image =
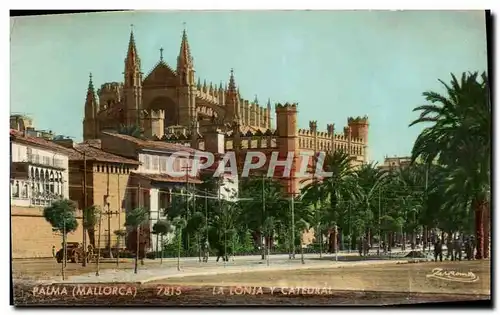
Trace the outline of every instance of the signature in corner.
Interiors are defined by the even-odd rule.
[[[469,283],[475,282],[479,280],[479,277],[472,272],[468,272],[448,271],[444,270],[441,268],[433,268],[432,273],[427,275],[427,278],[433,278],[450,281]]]

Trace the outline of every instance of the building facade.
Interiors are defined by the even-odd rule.
[[[141,227],[141,237],[147,250],[156,250],[160,239],[151,233],[153,226],[157,221],[166,219],[165,212],[171,201],[174,190],[185,190],[189,186],[201,184],[198,170],[193,170],[193,159],[198,150],[173,144],[163,142],[141,139],[126,135],[108,132],[104,132],[101,136],[101,146],[105,151],[138,161],[139,165],[137,169],[130,172],[124,199],[126,209],[134,209],[138,207],[143,207],[149,210],[149,221]],[[136,247],[136,231],[129,228],[127,248],[134,251]],[[166,165],[170,156],[180,151],[186,153],[186,157],[180,156],[174,160],[173,170]],[[176,177],[170,171],[183,173],[187,174]]]
[[[165,62],[162,55],[157,63],[147,75],[143,77],[141,61],[135,41],[133,32],[131,32],[125,61],[123,82],[111,82],[102,84],[96,95],[91,77],[85,104],[83,127],[84,139],[100,138],[103,131],[117,130],[126,126],[139,126],[145,136],[151,140],[181,144],[197,149],[211,151],[206,145],[205,133],[218,128],[224,136],[224,147],[226,151],[239,151],[256,150],[266,153],[277,151],[282,155],[291,152],[308,151],[312,152],[342,150],[355,157],[354,163],[360,164],[368,161],[368,131],[369,123],[367,117],[348,118],[346,127],[338,134],[333,124],[328,124],[325,131],[320,130],[316,121],[311,121],[308,129],[299,129],[297,122],[298,104],[276,104],[273,112],[270,100],[262,107],[256,96],[253,101],[246,100],[240,93],[233,70],[230,71],[228,84],[218,86],[195,76],[195,67],[185,30],[182,35],[180,48],[175,69]],[[296,179],[282,180],[288,193],[297,193],[300,188]],[[270,121],[276,120],[275,127]]]
[[[10,133],[11,155],[11,205],[30,207],[31,206],[49,206],[53,200],[69,198],[68,176],[69,172],[68,157],[71,152],[51,142],[41,138],[26,135],[26,133],[11,129]]]
[[[382,165],[378,167],[384,170],[390,170],[397,169],[403,167],[409,166],[411,163],[411,158],[410,156],[406,156],[400,157],[396,156],[392,157],[386,156]]]
[[[52,247],[60,248],[61,238],[59,234],[52,231],[52,227],[45,219],[43,215],[43,209],[55,200],[69,198],[69,187],[68,182],[69,168],[68,159],[71,152],[64,148],[44,139],[27,135],[25,131],[10,129],[10,145],[11,171],[10,178],[11,204],[10,211],[12,239],[11,237],[12,258],[52,257]],[[68,234],[68,242],[80,241],[82,233],[81,224],[81,211],[77,211],[76,215],[80,227],[74,232]]]
[[[42,138],[48,140],[54,139],[54,135],[52,131],[40,130],[35,129],[33,125],[33,120],[29,117],[22,115],[17,114],[15,115],[10,115],[10,129],[17,130],[23,132],[27,135],[33,137]]]
[[[99,140],[88,141],[78,144],[69,139],[61,139],[54,142],[69,149],[69,194],[70,199],[77,202],[79,210],[95,206],[101,211],[100,221],[95,228],[95,232],[92,239],[87,238],[89,244],[111,251],[117,248],[124,249],[126,242],[119,235],[118,231],[125,229],[124,225],[126,217],[125,204],[128,183],[131,172],[137,169],[139,161],[112,154],[101,149],[101,144]]]

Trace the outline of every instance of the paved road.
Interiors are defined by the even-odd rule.
[[[226,273],[235,273],[261,271],[271,271],[305,269],[334,268],[348,266],[361,266],[367,264],[394,264],[403,261],[407,261],[401,256],[396,256],[391,259],[388,257],[359,257],[359,255],[354,253],[344,253],[337,255],[322,255],[321,260],[318,254],[308,254],[304,255],[304,265],[301,260],[300,254],[294,259],[289,259],[289,255],[271,255],[268,260],[261,260],[261,255],[249,256],[242,256],[236,257],[225,263],[221,261],[216,262],[214,257],[207,263],[200,263],[197,257],[191,258],[182,258],[180,263],[181,271],[177,270],[177,258],[167,258],[163,260],[163,264],[160,265],[158,260],[146,260],[146,265],[140,265],[138,273],[134,274],[133,269],[102,269],[99,276],[95,276],[95,272],[91,273],[68,277],[70,278],[62,282],[59,277],[55,277],[50,280],[42,280],[43,283],[104,283],[115,282],[142,283],[169,278],[192,276],[211,275]]]

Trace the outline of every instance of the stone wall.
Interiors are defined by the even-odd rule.
[[[11,206],[11,233],[12,259],[21,258],[41,258],[52,257],[52,246],[56,246],[56,250],[61,249],[62,237],[58,234],[53,232],[51,225],[47,222],[43,216],[43,208],[37,207],[25,207]],[[79,224],[78,229],[74,232],[68,234],[67,242],[82,242],[81,211],[77,219]]]

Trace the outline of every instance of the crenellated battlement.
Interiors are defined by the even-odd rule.
[[[165,119],[165,110],[159,109],[151,109],[149,113],[150,118],[153,119]]]
[[[278,103],[275,105],[275,109],[277,112],[280,111],[297,111],[298,107],[298,104],[296,103],[288,103],[289,102],[282,104],[283,103]]]
[[[354,117],[348,117],[347,121],[349,125],[350,124],[362,124],[367,125],[369,124],[368,117],[368,116],[364,115],[366,116],[360,117],[362,116]]]
[[[317,121],[309,121],[309,127],[310,131],[315,132],[317,131]]]

